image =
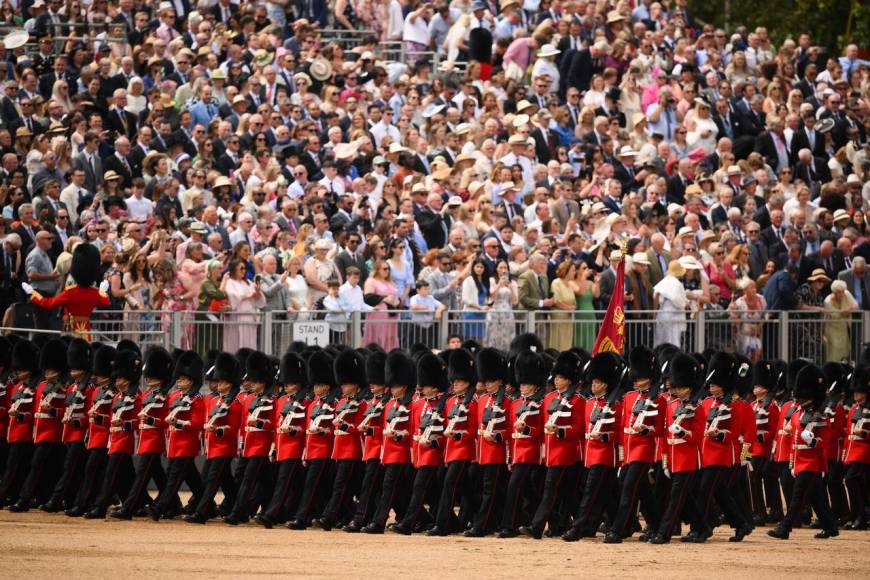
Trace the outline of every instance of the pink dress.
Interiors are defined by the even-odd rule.
[[[381,346],[386,352],[399,347],[397,314],[385,312],[389,309],[387,303],[382,302],[375,307],[375,311],[366,314],[363,336],[363,344],[375,343]],[[385,297],[399,297],[395,284],[370,277],[366,281],[364,287],[364,294],[375,294]]]
[[[258,297],[254,297],[255,285],[246,280],[239,280],[229,279],[226,288],[230,310],[227,314],[223,326],[223,350],[232,353],[243,347],[258,349],[258,321],[260,309],[265,306],[265,298],[261,293]]]

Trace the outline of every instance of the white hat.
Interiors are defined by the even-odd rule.
[[[635,252],[632,257],[632,263],[637,264],[650,265],[650,262],[646,253],[642,252]]]
[[[511,181],[501,182],[502,191],[517,191],[521,188],[520,187],[516,185]]]
[[[161,13],[167,10],[171,10],[175,13],[175,8],[172,2],[164,1],[159,3],[158,13]]]
[[[851,174],[847,177],[846,184],[861,184],[862,182],[861,178],[855,174]]]
[[[562,52],[551,44],[544,44],[538,52],[538,57],[547,57],[556,56]]]
[[[848,220],[850,217],[847,211],[843,209],[837,209],[833,215],[833,221],[835,222],[844,219]]]
[[[321,57],[313,59],[309,67],[309,74],[315,79],[319,81],[325,81],[332,77],[333,72],[332,65],[324,58]]]
[[[630,145],[626,145],[621,147],[619,151],[618,157],[622,157],[637,156],[637,153]]]
[[[453,132],[454,134],[458,135],[467,133],[471,131],[471,125],[468,123],[459,123],[455,128]]]
[[[692,256],[687,255],[679,258],[678,262],[684,269],[689,270],[701,270],[702,266],[698,260]]]
[[[526,145],[526,139],[523,135],[519,134],[515,134],[510,137],[508,141],[510,145]]]
[[[606,205],[602,202],[596,202],[591,206],[591,211],[593,214],[598,212],[601,211],[608,211],[608,209]]]
[[[433,103],[426,107],[422,113],[422,118],[430,118],[444,110],[445,106],[444,104],[437,104]]]
[[[400,143],[394,142],[390,144],[389,153],[392,154],[401,153],[409,150],[400,144]]]
[[[513,119],[512,123],[515,128],[519,128],[529,123],[530,119],[529,115],[525,114],[518,114]]]
[[[742,171],[738,165],[732,165],[728,167],[726,172],[728,176],[734,175],[738,175],[742,174]]]
[[[6,49],[9,50],[15,49],[25,45],[29,38],[29,33],[25,30],[14,30],[3,37],[3,43]]]
[[[619,250],[614,250],[610,252],[609,257],[610,262],[615,262],[619,261],[622,257],[623,255],[621,251]]]
[[[667,207],[667,212],[669,215],[673,213],[677,213],[680,215],[684,215],[685,211],[683,207],[676,203],[670,203]]]
[[[692,236],[694,235],[694,230],[689,226],[684,226],[679,229],[677,237]]]
[[[463,202],[461,197],[457,195],[454,195],[449,198],[447,202],[447,207],[454,206],[461,206]]]
[[[327,250],[327,251],[332,249],[332,243],[328,240],[324,238],[320,238],[313,246],[313,250]]]

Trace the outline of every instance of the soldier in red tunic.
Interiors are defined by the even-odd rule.
[[[366,378],[373,396],[357,429],[363,437],[363,460],[365,467],[353,518],[342,530],[349,533],[358,533],[370,520],[374,511],[381,487],[383,476],[383,467],[381,463],[382,431],[381,425],[385,407],[391,397],[385,383],[385,373],[386,353],[381,350],[375,350],[366,357]]]
[[[179,504],[178,492],[182,482],[186,483],[193,495],[189,505],[196,506],[203,491],[202,481],[194,461],[201,451],[201,437],[205,420],[205,404],[200,392],[204,374],[204,361],[195,351],[185,351],[177,359],[173,373],[175,387],[167,399],[169,410],[166,419],[168,434],[167,456],[168,466],[166,485],[151,508],[149,516],[156,521],[168,514]]]
[[[791,502],[794,480],[790,464],[793,442],[793,437],[791,431],[791,418],[799,409],[799,405],[791,397],[798,372],[810,362],[804,359],[797,359],[788,363],[786,373],[786,384],[781,396],[780,405],[780,413],[777,425],[777,431],[773,446],[773,460],[777,467],[780,482],[786,506]]]
[[[28,511],[40,488],[44,488],[44,478],[52,490],[59,477],[59,469],[62,465],[65,450],[61,441],[63,427],[62,420],[65,409],[65,387],[67,367],[66,352],[66,345],[61,339],[51,339],[45,343],[40,352],[39,365],[43,379],[36,387],[33,399],[33,434],[34,448],[29,471],[20,491],[18,502],[8,508],[11,512],[24,512]]]
[[[166,475],[160,462],[165,451],[166,429],[165,418],[168,412],[167,393],[172,385],[172,377],[173,363],[171,355],[163,347],[152,347],[146,354],[143,366],[143,376],[146,388],[140,395],[140,410],[137,417],[138,440],[134,457],[135,477],[130,492],[119,509],[112,512],[109,516],[115,519],[130,520],[144,504],[153,502],[148,493],[148,483],[153,479],[160,492],[166,486]]]
[[[868,526],[865,509],[868,490],[870,486],[870,402],[867,397],[870,390],[870,367],[861,364],[854,370],[851,388],[853,404],[848,413],[846,424],[846,445],[844,459],[846,468],[845,481],[849,494],[851,511],[849,521],[843,528],[854,530],[865,530]]]
[[[524,513],[523,504],[533,480],[541,481],[541,448],[544,438],[543,423],[543,398],[549,374],[549,365],[542,355],[536,352],[526,351],[518,354],[514,363],[515,378],[514,383],[519,386],[520,397],[512,402],[508,415],[508,421],[512,427],[510,446],[511,473],[507,488],[506,497],[498,538],[511,538],[519,535],[518,527],[527,524],[532,514]]]
[[[6,467],[0,486],[0,508],[16,501],[22,484],[28,472],[28,467],[33,451],[33,432],[35,405],[35,392],[39,377],[39,348],[28,340],[19,340],[13,347],[11,359],[11,368],[16,380],[8,392],[10,403],[8,410],[9,423],[7,432],[8,452]]]
[[[241,371],[238,360],[230,353],[219,353],[215,359],[214,366],[206,373],[206,378],[213,383],[216,393],[206,401],[206,421],[204,427],[206,458],[206,464],[203,470],[204,488],[198,503],[191,514],[182,517],[187,523],[204,524],[216,513],[214,499],[219,487],[224,490],[225,505],[233,506],[237,496],[237,489],[231,473],[231,463],[238,453],[239,428],[241,423],[242,405],[238,399]]]
[[[478,428],[477,417],[477,402],[474,398],[477,379],[473,355],[470,351],[461,348],[449,351],[448,362],[448,379],[451,383],[452,391],[445,404],[444,455],[446,469],[434,527],[425,533],[430,536],[444,536],[464,530],[472,516],[469,485],[471,465],[476,459],[476,440]],[[460,505],[460,512],[458,518],[454,510],[457,501]]]
[[[411,435],[410,431],[411,407],[416,381],[416,370],[413,360],[401,350],[394,350],[387,355],[385,366],[385,382],[391,393],[391,399],[385,406],[380,425],[383,438],[381,454],[381,462],[384,467],[384,474],[382,488],[377,508],[370,522],[360,531],[371,534],[383,534],[390,510],[395,508],[398,520],[407,509],[406,493],[410,478],[411,460]]]
[[[351,520],[353,513],[353,498],[358,495],[362,476],[363,439],[357,425],[363,420],[368,405],[364,398],[367,389],[366,384],[365,361],[361,355],[355,351],[347,350],[338,354],[333,365],[334,382],[341,387],[342,396],[335,405],[334,416],[329,422],[333,428],[334,440],[330,457],[336,466],[332,492],[320,517],[313,521],[316,526],[328,531],[337,523],[343,524]]]
[[[591,359],[586,375],[591,382],[591,398],[585,402],[584,423],[585,438],[583,454],[587,475],[579,512],[570,529],[561,536],[564,541],[575,541],[585,537],[594,537],[607,509],[611,514],[615,509],[613,492],[617,485],[616,470],[619,464],[618,449],[622,439],[622,423],[621,382],[625,365],[620,356],[612,352],[601,352]]]
[[[11,390],[15,381],[15,376],[11,369],[11,365],[12,343],[4,336],[0,336],[0,475],[5,471],[6,461],[8,453],[7,433],[8,429],[8,412],[10,404],[10,400]]]
[[[772,448],[780,411],[775,399],[777,384],[780,373],[773,361],[759,361],[753,368],[753,393],[755,400],[751,405],[756,427],[756,436],[751,446],[751,496],[753,511],[753,523],[759,526],[769,522],[779,522],[782,518],[782,502],[776,472],[772,467]]]
[[[698,401],[704,379],[699,362],[689,355],[681,353],[673,357],[668,365],[669,383],[673,397],[667,405],[664,425],[666,446],[663,457],[664,471],[672,480],[669,499],[659,529],[648,541],[652,544],[668,544],[679,526],[682,518],[688,520],[695,536],[702,533],[705,525],[699,508],[693,495],[701,466],[700,455],[700,446],[706,422],[705,409]],[[682,541],[695,541],[690,532]]]
[[[255,521],[270,530],[275,524],[286,520],[301,493],[305,473],[302,461],[305,447],[305,427],[306,413],[310,403],[305,386],[307,382],[305,362],[295,351],[283,354],[279,369],[278,383],[283,387],[284,394],[275,401],[275,422],[276,426],[273,456],[278,465],[278,471],[272,497],[261,513],[255,517]]]
[[[584,400],[575,393],[582,377],[583,360],[573,351],[561,352],[557,359],[551,373],[555,387],[554,391],[547,395],[544,400],[544,446],[545,450],[544,459],[547,469],[542,498],[529,526],[523,526],[519,528],[520,533],[536,539],[540,539],[561,494],[576,493],[575,489],[563,489],[563,481],[575,479],[569,472],[576,468],[577,452],[580,442],[584,437],[584,423],[585,405]]]
[[[849,512],[849,507],[844,482],[845,468],[843,460],[845,446],[846,428],[846,411],[843,400],[846,395],[852,371],[851,367],[838,362],[828,362],[822,368],[827,389],[827,395],[823,408],[823,415],[828,419],[832,432],[827,445],[828,468],[824,478],[831,504],[831,508],[839,522],[846,523]]]
[[[87,430],[85,440],[87,459],[85,465],[83,478],[73,505],[64,512],[71,517],[81,517],[93,502],[102,482],[108,457],[108,439],[111,403],[117,391],[111,379],[114,363],[117,353],[115,348],[101,344],[94,353],[88,397],[86,403]]]
[[[796,378],[794,388],[794,400],[799,404],[799,410],[791,416],[791,431],[793,439],[793,452],[791,464],[795,479],[792,497],[785,517],[776,528],[768,531],[768,535],[780,539],[788,539],[792,529],[803,513],[805,504],[809,500],[822,525],[823,529],[814,536],[818,539],[825,539],[839,535],[836,520],[830,508],[822,476],[827,468],[827,441],[832,435],[828,420],[822,414],[826,391],[823,372],[815,365],[809,364],[799,371]]]
[[[77,285],[66,288],[58,296],[46,298],[25,282],[22,287],[36,306],[45,309],[62,308],[64,330],[76,336],[90,340],[90,316],[95,308],[109,306],[109,299],[107,295],[110,282],[103,280],[98,289],[93,287],[100,275],[100,253],[96,246],[88,243],[80,243],[74,249],[70,267],[70,275]]]
[[[142,371],[142,358],[139,352],[131,350],[120,350],[115,361],[112,375],[117,391],[111,403],[108,440],[108,462],[100,492],[90,510],[83,516],[87,519],[104,519],[109,503],[116,493],[122,497],[127,497],[133,477],[132,455],[134,451],[135,435],[141,403],[138,389]]]

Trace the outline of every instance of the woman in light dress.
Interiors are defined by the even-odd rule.
[[[518,287],[516,282],[510,279],[508,262],[500,261],[497,265],[496,270],[497,278],[490,278],[490,295],[494,301],[487,315],[487,332],[488,346],[508,351],[512,340],[516,334],[516,326],[513,312],[518,302]]]
[[[575,295],[570,283],[575,278],[576,268],[570,260],[565,260],[557,267],[556,276],[551,286],[552,295],[555,303],[550,318],[550,323],[547,346],[560,351],[567,350],[573,346],[574,334],[573,313],[576,308]]]
[[[755,363],[762,358],[762,327],[767,306],[763,296],[757,290],[754,280],[746,279],[741,285],[744,294],[733,302],[731,318],[737,321],[737,350]]]
[[[379,345],[387,352],[399,347],[398,334],[398,324],[395,312],[387,311],[396,308],[400,305],[397,288],[391,279],[390,266],[386,261],[377,259],[371,272],[364,285],[364,294],[373,294],[382,298],[381,302],[374,306],[374,311],[366,314],[363,336],[363,344],[375,343]]]
[[[679,262],[675,260],[670,262],[666,275],[653,289],[653,298],[655,307],[658,311],[655,322],[654,333],[654,345],[669,343],[680,347],[682,335],[686,328],[686,309],[689,303],[686,291],[680,279],[685,275],[685,270]]]
[[[288,272],[285,282],[288,292],[288,320],[292,321],[305,319],[310,306],[309,300],[309,288],[304,276],[302,274],[302,259],[297,256],[290,256],[284,263],[284,269]]]
[[[232,261],[228,273],[230,277],[226,284],[225,289],[229,304],[229,311],[226,316],[227,323],[224,329],[223,350],[229,352],[235,352],[240,348],[244,347],[256,349],[258,345],[258,334],[259,312],[265,305],[265,299],[260,290],[259,282],[251,282],[245,278],[246,267],[244,263],[239,261]]]
[[[699,96],[694,99],[694,108],[693,113],[687,121],[686,124],[688,131],[687,138],[687,142],[691,149],[702,148],[705,152],[709,154],[714,152],[717,143],[718,127],[712,118],[710,104]]]
[[[829,320],[825,325],[824,339],[825,345],[825,362],[838,362],[849,359],[851,353],[850,322],[852,313],[858,310],[858,303],[847,288],[847,284],[841,280],[837,280],[831,283],[831,293],[824,300],[824,305]]]
[[[332,278],[341,281],[340,274],[335,264],[332,260],[327,259],[327,255],[333,244],[324,238],[314,243],[313,248],[313,256],[306,261],[303,270],[304,274],[309,290],[309,294],[308,301],[312,306],[327,295],[327,284]]]

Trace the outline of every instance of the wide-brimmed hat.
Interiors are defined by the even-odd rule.
[[[561,51],[551,44],[544,44],[538,52],[538,57],[548,57],[555,56],[561,53]]]
[[[632,262],[635,264],[640,264],[649,266],[650,264],[649,258],[645,252],[637,252],[632,255]]]
[[[849,220],[850,217],[847,211],[843,209],[836,209],[833,215],[833,221],[836,222],[842,220]]]
[[[109,170],[104,173],[103,177],[104,181],[118,180],[122,178],[121,177],[118,173],[113,170]]]
[[[619,158],[625,157],[636,156],[638,155],[638,152],[629,145],[627,145],[620,148],[618,155]]]
[[[606,23],[609,24],[625,20],[625,18],[618,10],[612,10],[607,13]]]
[[[333,69],[331,64],[325,58],[319,57],[321,58],[315,58],[311,63],[309,67],[309,73],[316,81],[325,81],[331,78],[333,74]]]
[[[812,282],[822,280],[829,284],[831,280],[827,275],[824,269],[821,268],[817,268],[812,271],[811,276],[807,277],[807,281]]]
[[[14,30],[3,37],[3,41],[4,47],[8,50],[16,49],[25,45],[29,38],[29,34],[26,30],[22,29],[20,30]]]

